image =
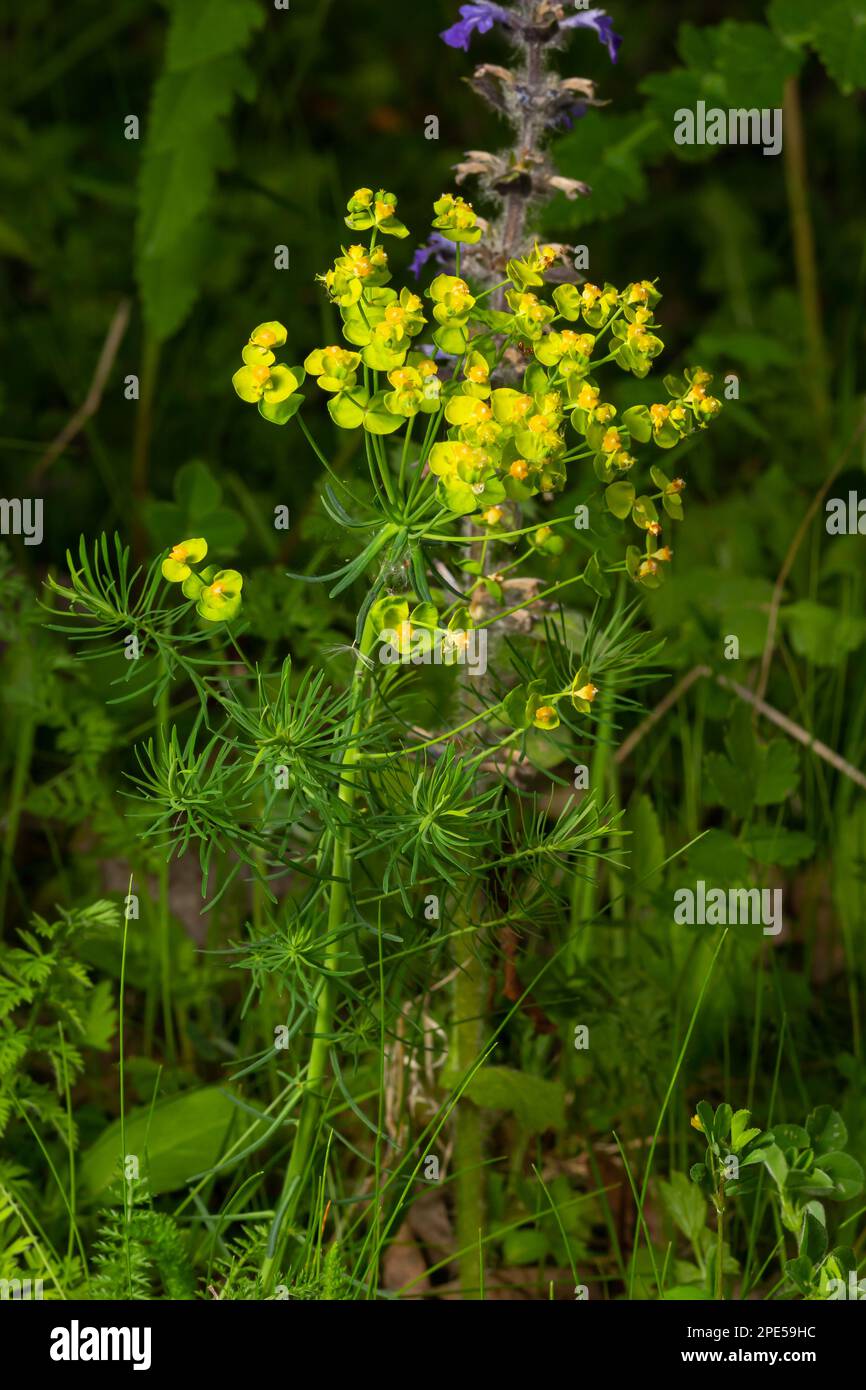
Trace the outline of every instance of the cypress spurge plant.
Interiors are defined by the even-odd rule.
[[[132,809],[166,857],[197,849],[209,902],[217,903],[242,872],[253,880],[258,908],[236,961],[262,989],[271,976],[283,994],[291,1065],[283,1117],[295,1128],[261,1263],[261,1289],[268,1295],[293,1264],[289,1248],[302,1214],[320,1223],[318,1146],[332,1095],[375,1131],[374,1200],[353,1222],[366,1226],[353,1286],[373,1288],[383,1245],[455,1103],[467,1118],[456,1143],[457,1225],[464,1295],[478,1291],[484,1145],[479,1116],[464,1094],[488,1053],[483,959],[504,930],[549,923],[553,953],[574,878],[616,830],[596,799],[551,806],[551,767],[592,743],[598,694],[636,682],[652,654],[633,629],[635,607],[605,606],[613,588],[656,589],[673,562],[672,532],[683,519],[683,482],[656,461],[709,423],[721,408],[701,368],[666,377],[655,404],[619,410],[613,383],[620,372],[643,380],[663,350],[655,281],[577,285],[564,276],[563,248],[529,240],[512,193],[525,213],[537,191],[534,176],[503,195],[509,242],[460,194],[444,193],[433,203],[433,228],[454,250],[453,272],[433,268],[424,287],[395,286],[391,255],[408,234],[392,192],[359,187],[346,202],[346,238],[319,280],[342,326],[342,342],[292,345],[286,325],[273,318],[253,326],[232,379],[236,392],[268,425],[298,429],[324,468],[322,506],[353,547],[338,568],[317,578],[333,600],[354,593],[349,678],[335,689],[320,670],[297,675],[290,654],[261,670],[245,651],[243,599],[251,586],[238,571],[211,566],[206,535],[182,539],[144,571],[133,571],[123,546],[82,547],[65,586],[52,580],[57,622],[105,654],[136,635],[141,650],[124,675],[132,691],[152,690],[157,707],[156,733],[139,748]],[[418,1054],[429,1047],[423,1024],[405,1016],[403,990],[418,989],[423,974],[457,968],[451,1054],[443,1089],[408,1148],[395,1154],[380,1111],[372,1122],[351,1090],[351,1074],[373,1048],[383,1064],[400,1023]],[[347,479],[305,422],[311,387],[337,431],[355,438],[366,476]],[[521,7],[521,37],[536,48],[568,30],[562,5],[537,33]],[[179,729],[169,703],[175,684],[195,690],[199,711]],[[245,1062],[243,1075],[273,1066],[273,1048]],[[577,510],[559,500],[567,486],[584,498]],[[290,887],[279,899],[272,880],[289,869]]]
[[[422,293],[393,287],[387,240],[406,237],[393,192],[359,188],[348,201],[345,222],[353,236],[320,279],[342,322],[344,342],[313,348],[296,367],[277,366],[274,349],[286,347],[287,329],[275,320],[254,327],[233,380],[237,393],[273,425],[299,418],[308,378],[324,394],[333,424],[360,437],[370,482],[358,497],[300,423],[328,475],[322,499],[329,516],[357,538],[356,555],[323,579],[333,598],[366,579],[355,625],[355,661],[349,693],[333,723],[333,770],[338,806],[329,816],[315,861],[328,886],[313,893],[321,918],[320,973],[302,1103],[277,1224],[262,1275],[268,1288],[283,1258],[285,1231],[299,1203],[321,1116],[323,1092],[341,1007],[339,988],[351,937],[367,927],[356,892],[358,865],[380,862],[384,895],[445,887],[453,903],[478,904],[460,873],[479,879],[497,858],[497,821],[512,765],[526,758],[529,733],[557,731],[566,716],[576,728],[591,715],[600,677],[577,652],[564,679],[539,643],[523,673],[505,659],[476,691],[473,714],[427,731],[408,724],[414,668],[426,665],[461,667],[508,615],[503,571],[488,572],[487,552],[509,547],[508,573],[564,555],[574,513],[556,514],[555,500],[575,471],[595,479],[587,511],[629,522],[635,533],[614,563],[592,547],[576,569],[571,556],[540,596],[552,602],[578,583],[590,600],[610,592],[610,575],[621,571],[638,586],[658,587],[673,556],[661,523],[682,520],[682,484],[632,452],[642,445],[668,450],[706,424],[720,409],[700,368],[666,381],[667,400],[618,412],[601,385],[604,368],[645,378],[663,347],[655,314],[661,295],[653,282],[544,288],[558,249],[537,244],[509,262],[503,309],[490,308],[490,294],[459,274],[435,274]],[[448,193],[434,203],[435,227],[458,248],[481,243],[483,230],[470,203]],[[532,352],[518,384],[498,385],[508,350],[529,344]],[[474,906],[455,916],[463,946],[477,952],[480,923]],[[409,579],[404,593],[393,587],[400,566]],[[269,746],[272,768],[280,735],[273,733]],[[566,855],[580,846],[583,831],[566,844]],[[482,618],[481,594],[493,609]]]

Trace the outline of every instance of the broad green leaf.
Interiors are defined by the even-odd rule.
[[[799,1237],[799,1254],[806,1256],[814,1266],[825,1256],[828,1246],[828,1239],[826,1227],[826,1218],[820,1203],[815,1202],[808,1205],[803,1214],[803,1221]]]
[[[731,1142],[735,1153],[738,1153],[761,1134],[759,1127],[752,1127],[745,1129],[735,1142]]]
[[[789,629],[792,644],[797,654],[820,666],[832,666],[840,664],[850,653],[858,649],[866,638],[866,619],[852,614],[843,614],[829,607],[806,599],[782,608],[780,617]]]
[[[828,72],[844,93],[851,94],[856,90],[866,88],[866,13],[860,0],[831,0],[828,4],[821,6],[814,41],[818,53]]]
[[[801,1294],[807,1297],[811,1290],[813,1269],[811,1260],[804,1254],[785,1263],[785,1272],[797,1288]]]
[[[780,1145],[800,1151],[811,1147],[811,1141],[809,1133],[801,1126],[793,1124],[775,1124],[772,1129],[772,1136]]]
[[[833,1179],[819,1168],[808,1170],[793,1168],[788,1171],[785,1185],[786,1191],[800,1199],[813,1196],[828,1197],[832,1195],[833,1187]]]
[[[691,1242],[697,1243],[701,1233],[705,1228],[707,1216],[707,1202],[699,1187],[682,1173],[673,1171],[670,1182],[660,1181],[660,1189],[663,1203],[668,1213],[679,1229]]]
[[[589,183],[592,188],[592,198],[579,198],[563,207],[564,199],[558,199],[552,206],[548,219],[553,227],[555,217],[566,217],[568,227],[576,228],[618,215],[629,205],[644,198],[648,188],[645,165],[648,160],[658,158],[666,144],[664,134],[655,121],[641,114],[621,115],[589,111],[564,138],[555,143],[553,154],[558,172]]]
[[[750,857],[760,864],[790,867],[809,859],[815,852],[815,842],[804,832],[787,830],[783,827],[753,827],[745,838],[743,843]]]
[[[849,1154],[842,1152],[830,1152],[822,1154],[816,1161],[817,1169],[825,1174],[831,1179],[833,1186],[833,1195],[840,1200],[847,1200],[858,1195],[863,1189],[863,1170],[858,1162]]]
[[[725,145],[677,145],[674,140],[675,113],[683,107],[695,112],[699,100],[705,102],[708,109],[777,109],[781,107],[785,81],[799,70],[804,57],[797,48],[785,42],[767,26],[759,23],[727,20],[716,26],[681,25],[678,46],[686,66],[648,76],[640,85],[671,149],[682,159],[689,161],[712,158],[725,152]]]
[[[730,884],[743,885],[748,881],[750,868],[748,857],[740,843],[727,831],[711,829],[695,844],[688,851],[688,861],[690,872],[697,878],[701,878],[713,884]]]
[[[181,327],[196,300],[213,246],[215,229],[207,222],[218,171],[230,162],[231,150],[227,121],[238,98],[250,100],[254,92],[253,74],[240,55],[255,29],[265,22],[265,11],[253,0],[174,0],[167,42],[165,67],[156,84],[151,108],[144,125],[145,138],[138,187],[138,215],[135,240],[135,269],[146,326],[155,339],[163,342]]]
[[[631,893],[644,896],[653,892],[661,884],[665,857],[665,845],[658,818],[650,798],[644,793],[632,799],[626,814],[624,828],[631,836],[626,842],[629,858]]]
[[[765,24],[729,20],[722,23],[713,31],[715,42],[715,67],[723,77],[729,105],[735,108],[781,108],[785,81],[798,73],[803,58],[782,43]]]
[[[178,471],[174,481],[173,490],[178,503],[184,510],[186,516],[192,519],[208,514],[218,506],[222,498],[222,487],[206,463],[202,460],[194,459],[184,464]]]
[[[531,1074],[506,1067],[482,1067],[472,1078],[466,1092],[475,1103],[487,1108],[514,1113],[524,1131],[538,1135],[549,1129],[561,1129],[564,1124],[565,1091],[561,1082],[546,1080]]]
[[[549,1250],[549,1242],[543,1232],[529,1228],[522,1228],[508,1232],[503,1243],[503,1258],[507,1267],[537,1264],[543,1262]]]
[[[709,1145],[715,1140],[714,1127],[714,1111],[707,1101],[701,1100],[696,1107],[696,1114],[703,1127],[703,1132]]]
[[[144,503],[145,524],[156,548],[173,545],[182,537],[201,534],[205,536],[212,553],[226,554],[235,551],[247,532],[246,522],[240,514],[222,503],[222,488],[207,463],[201,460],[192,460],[182,465],[176,474],[173,487],[175,502],[155,501]]]
[[[741,775],[753,779],[757,772],[759,764],[759,747],[755,736],[751,711],[744,703],[738,702],[735,708],[726,730],[725,745],[730,759]]]
[[[250,0],[195,0],[195,4],[187,0],[175,0],[173,7],[173,21],[167,44],[166,63],[167,70],[173,72],[185,72],[197,66],[209,64],[228,53],[234,53],[245,45],[252,30],[260,26],[262,19],[255,13],[257,6]]]
[[[783,39],[801,45],[811,41],[814,37],[819,21],[821,10],[814,0],[770,0],[767,15],[770,24]]]
[[[787,798],[796,788],[799,781],[800,758],[796,745],[790,740],[779,739],[771,742],[762,749],[755,796],[755,803],[760,806],[779,803]]]
[[[773,1178],[780,1190],[784,1189],[788,1173],[788,1165],[780,1148],[774,1144],[768,1144],[758,1148],[741,1160],[741,1170],[749,1166],[762,1164]]]
[[[503,709],[504,717],[513,728],[522,729],[526,727],[528,722],[526,711],[528,696],[527,686],[521,684],[511,691],[504,701]]]
[[[692,1164],[689,1174],[691,1181],[699,1186],[702,1191],[709,1193],[712,1189],[711,1177],[704,1162]]]
[[[214,1087],[181,1094],[154,1106],[132,1110],[125,1119],[125,1155],[137,1156],[141,1178],[147,1180],[149,1192],[154,1195],[179,1189],[195,1174],[214,1165],[220,1157],[232,1118],[238,1114],[237,1108],[223,1091]],[[119,1120],[109,1125],[82,1158],[81,1175],[90,1197],[104,1199],[107,1190],[118,1178],[124,1153],[121,1143],[121,1125]]]
[[[714,1134],[717,1140],[722,1141],[727,1140],[730,1134],[732,1119],[732,1107],[726,1102],[719,1105],[716,1111],[714,1119]]]
[[[753,785],[740,769],[734,766],[727,757],[716,753],[708,753],[704,761],[704,769],[708,799],[727,808],[743,820],[748,816],[754,801]]]

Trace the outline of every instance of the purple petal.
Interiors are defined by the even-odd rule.
[[[416,279],[420,278],[421,271],[426,263],[432,258],[436,258],[438,265],[447,264],[454,259],[454,243],[437,232],[433,232],[426,243],[417,248],[409,269]]]
[[[481,34],[489,32],[496,22],[509,24],[512,16],[503,7],[488,0],[477,0],[477,3],[464,4],[460,8],[461,20],[439,35],[449,46],[469,51],[472,33],[477,30]]]
[[[623,39],[613,31],[613,22],[610,16],[602,9],[593,9],[560,21],[560,29],[568,29],[584,27],[593,29],[597,34],[599,41],[607,47],[611,61],[616,64],[619,47]]]
[[[553,123],[554,127],[560,128],[570,131],[576,122],[587,114],[588,106],[584,101],[577,101],[567,108],[561,111]]]

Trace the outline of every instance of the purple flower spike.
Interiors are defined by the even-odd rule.
[[[600,42],[607,47],[611,61],[616,64],[619,47],[623,39],[613,31],[613,22],[610,16],[602,9],[592,9],[560,21],[560,29],[568,29],[584,27],[593,29],[597,34]]]
[[[489,32],[497,22],[507,25],[511,23],[512,15],[500,5],[488,0],[476,0],[476,3],[463,4],[460,8],[461,20],[440,35],[446,44],[454,48],[461,48],[468,53],[472,35],[476,30],[482,34]]]

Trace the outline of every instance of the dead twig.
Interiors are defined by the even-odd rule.
[[[645,736],[664,716],[699,678],[710,673],[709,668],[699,665],[686,674],[668,693],[649,715],[625,740],[616,753],[614,761],[618,764],[624,762]]]
[[[799,725],[768,704],[755,693],[723,676],[716,674],[715,679],[722,687],[732,690],[740,698],[752,705],[759,713],[786,733],[858,785],[866,790],[866,775]]]
[[[30,485],[37,484],[88,421],[99,409],[105,387],[130,319],[131,305],[129,299],[123,299],[117,306],[106,335],[87,395],[83,403],[48,447],[35,466],[30,475]]]
[[[712,677],[720,686],[731,691],[754,708],[761,715],[857,785],[866,789],[866,775],[803,727],[770,705],[754,692],[727,677],[713,672],[708,666],[700,665],[688,672],[639,726],[623,743],[615,756],[616,763],[621,764],[627,759],[647,734],[697,680],[704,677]]]

